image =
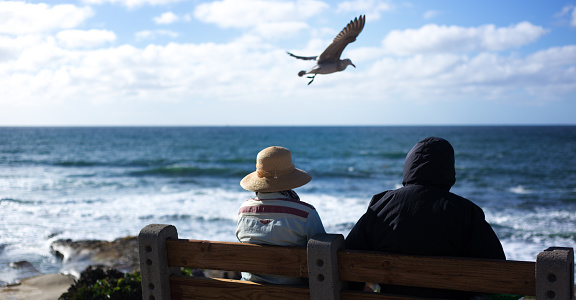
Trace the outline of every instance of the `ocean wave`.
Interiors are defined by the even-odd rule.
[[[134,171],[127,173],[131,176],[154,176],[177,177],[184,177],[207,176],[219,176],[230,177],[235,176],[239,177],[247,174],[252,171],[243,171],[235,169],[225,168],[215,168],[183,167],[174,166],[170,167],[165,167],[153,168],[144,170]]]
[[[232,164],[255,164],[255,159],[252,157],[233,157],[231,158],[225,158],[217,159],[217,162],[221,163]],[[214,162],[214,160],[197,160],[195,161],[209,163]]]
[[[353,170],[349,171],[340,171],[324,172],[320,172],[312,171],[309,173],[311,173],[317,178],[367,178],[372,177],[371,173]]]
[[[513,193],[516,194],[529,194],[533,193],[533,191],[529,189],[528,189],[521,185],[517,185],[517,186],[509,188],[508,190]]]
[[[551,246],[572,247],[576,247],[576,216],[573,212],[564,210],[539,208],[534,210],[529,211],[505,210],[500,212],[487,214],[487,220],[492,226],[497,233],[501,240],[534,244]]]
[[[371,177],[374,173],[358,168],[352,166],[348,167],[341,166],[337,168],[323,168],[325,169],[317,168],[313,168],[305,171],[311,174],[315,178],[325,179],[332,178],[367,178]]]
[[[374,156],[381,158],[391,159],[404,161],[405,158],[407,154],[407,152],[389,152],[385,153],[380,153]]]
[[[212,222],[227,221],[231,221],[229,220],[235,221],[235,219],[226,218],[222,217],[210,217],[198,216],[190,214],[172,214],[170,215],[163,215],[159,217],[160,220],[169,221],[190,220],[198,221],[199,222]]]
[[[62,167],[146,167],[164,165],[171,164],[175,162],[164,159],[122,159],[120,160],[71,160],[45,161],[44,164]],[[42,163],[42,161],[34,161],[34,163]]]
[[[27,200],[8,198],[4,198],[0,199],[0,204],[4,203],[8,203],[25,204],[42,204],[43,202],[44,201],[31,200]]]
[[[163,166],[161,167],[151,168],[147,169],[127,172],[129,176],[150,176],[173,177],[192,177],[201,176],[235,178],[241,179],[256,169],[249,168],[228,166],[216,167],[202,167],[180,166]],[[337,167],[319,168],[320,167],[309,168],[305,168],[307,172],[311,174],[315,178],[368,178],[382,175],[383,171],[376,173],[366,169],[352,166],[346,167],[342,165]]]
[[[218,158],[216,157],[208,159],[206,158],[176,157],[165,158],[151,155],[142,157],[128,153],[123,153],[117,156],[112,155],[103,157],[101,155],[89,157],[75,158],[64,158],[49,156],[11,157],[7,162],[17,165],[40,165],[62,167],[80,167],[78,168],[87,167],[157,167],[168,166],[184,162],[191,161],[201,164],[210,164],[215,163],[237,165],[244,164],[255,165],[255,157],[230,157]]]
[[[357,153],[351,152],[349,153],[351,157],[359,156],[368,157],[386,158],[391,159],[400,159],[402,160],[406,158],[407,152],[402,151],[396,152],[386,152],[376,151],[362,150]]]
[[[99,162],[83,161],[61,161],[57,162],[55,162],[52,164],[56,166],[71,167],[86,167],[98,165],[100,164]]]

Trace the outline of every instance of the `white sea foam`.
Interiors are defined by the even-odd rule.
[[[513,187],[509,188],[509,191],[516,194],[528,194],[533,193],[533,191],[528,189],[521,185],[520,185]]]
[[[528,261],[535,261],[538,253],[544,250],[543,245],[537,244],[526,244],[525,242],[508,240],[502,240],[501,242],[505,252],[507,260]]]
[[[490,210],[486,211],[486,220],[495,227],[496,231],[499,235],[508,259],[521,260],[529,260],[534,261],[538,253],[552,246],[576,248],[576,214],[573,212],[559,209],[554,207],[548,208],[543,207],[529,211],[520,211],[513,209],[505,209],[497,211]]]
[[[351,197],[339,197],[323,194],[318,195],[316,194],[299,194],[302,200],[311,204],[315,207],[318,212],[327,231],[334,233],[339,233],[346,236],[353,225],[367,209],[369,198]],[[350,225],[348,226],[341,226],[343,225]]]
[[[6,245],[1,255],[11,260],[31,260],[43,273],[60,264],[49,251],[49,244],[57,239],[69,238],[75,240],[92,239],[113,240],[119,237],[135,235],[147,224],[155,223],[174,224],[182,238],[234,241],[237,211],[242,202],[251,197],[253,193],[242,190],[233,182],[230,189],[225,183],[220,187],[210,187],[185,189],[182,185],[162,184],[157,187],[128,189],[119,188],[104,189],[98,188],[98,195],[92,190],[84,191],[80,188],[73,193],[61,192],[57,188],[47,192],[50,197],[42,199],[28,199],[24,202],[14,201],[3,201],[0,206],[3,211],[0,242]],[[485,209],[487,221],[494,225],[501,238],[508,259],[523,260],[534,260],[537,253],[552,245],[576,247],[570,236],[550,236],[555,232],[576,232],[576,213],[550,208],[541,208],[525,212],[514,209],[497,210]],[[342,196],[312,192],[303,189],[299,194],[302,200],[314,205],[318,211],[328,232],[347,235],[351,227],[366,210],[370,197],[366,195]],[[26,189],[37,189],[53,181],[42,179],[38,181],[26,180],[24,184],[10,185]],[[16,273],[4,268],[0,273],[6,273],[0,280],[9,281]],[[86,183],[77,184],[60,181],[54,184],[86,186]],[[394,188],[402,187],[397,183]]]

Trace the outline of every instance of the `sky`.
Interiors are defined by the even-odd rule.
[[[482,1],[368,0],[338,1],[301,0],[220,0],[216,1],[168,0],[0,1],[0,126],[278,126],[355,125],[473,125],[576,124],[576,0],[556,1],[511,1],[489,0]],[[349,22],[360,15],[367,16],[364,31],[343,51],[342,58],[350,58],[355,65],[341,72],[317,76],[312,84],[297,73],[314,67],[314,62],[298,60],[287,55],[287,51],[303,56],[318,56]]]

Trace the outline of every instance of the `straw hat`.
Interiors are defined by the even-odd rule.
[[[277,146],[273,146],[264,149],[257,154],[256,171],[249,174],[242,179],[240,183],[241,187],[249,191],[260,192],[273,192],[289,190],[305,185],[311,180],[311,176],[304,171],[296,168],[293,163],[291,153],[287,148]]]

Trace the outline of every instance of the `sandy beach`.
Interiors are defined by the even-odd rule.
[[[27,278],[22,280],[21,283],[0,288],[0,300],[57,300],[61,294],[67,291],[74,281],[74,277],[70,275],[52,274],[48,274]]]

